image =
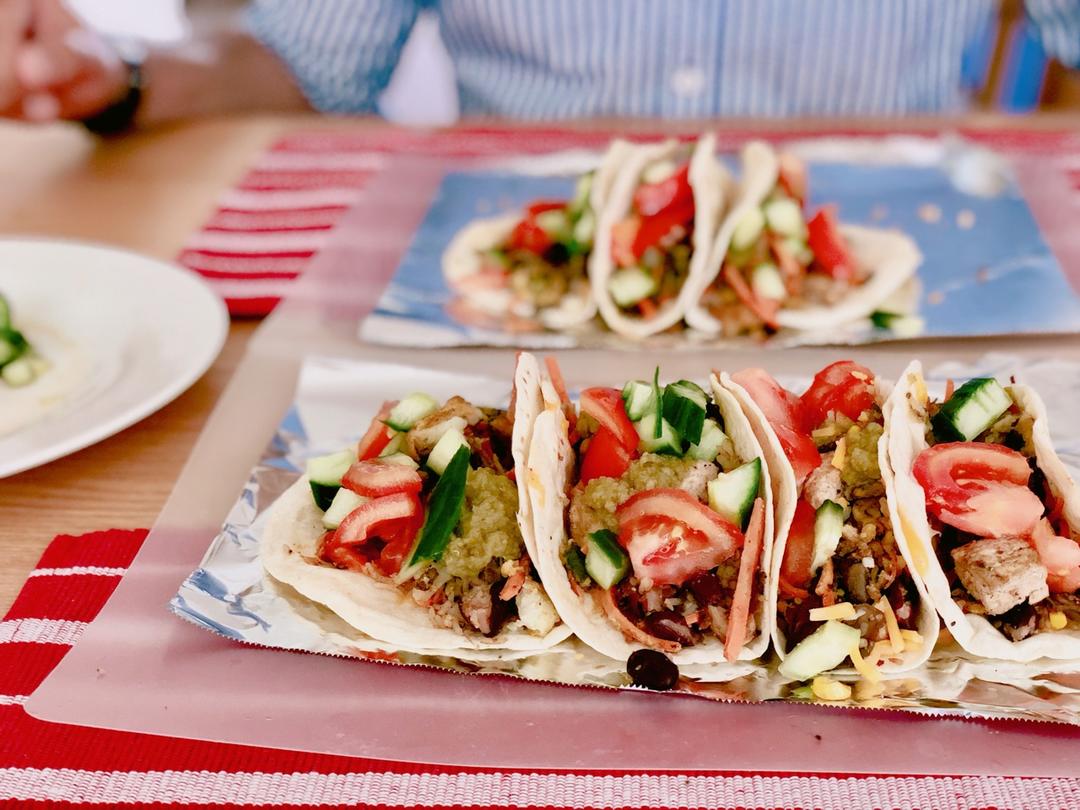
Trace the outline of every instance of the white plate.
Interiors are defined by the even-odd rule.
[[[196,381],[216,359],[228,331],[228,316],[221,299],[193,274],[176,266],[117,249],[66,241],[14,239],[0,241],[0,291],[10,300],[16,325],[54,367],[26,388],[14,389],[0,383],[0,478],[46,463],[113,435],[166,405]]]

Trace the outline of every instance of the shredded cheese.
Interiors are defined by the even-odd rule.
[[[868,662],[876,666],[878,663],[894,657],[896,654],[893,649],[891,641],[878,641],[872,646],[871,654],[868,658]]]
[[[870,665],[863,657],[860,652],[858,644],[854,644],[849,654],[853,667],[863,678],[875,684],[881,680],[881,674],[875,667]]]
[[[905,650],[905,645],[896,616],[887,597],[882,597],[874,606],[883,613],[885,617],[886,627],[892,647],[893,654],[898,655]]]
[[[841,437],[836,443],[834,455],[831,461],[831,465],[842,472],[846,455],[846,437]]]
[[[1051,627],[1055,630],[1060,630],[1065,628],[1067,624],[1067,618],[1064,612],[1060,611],[1054,611],[1049,614],[1049,620]]]
[[[864,679],[860,679],[854,684],[853,695],[856,700],[862,701],[866,701],[881,697],[885,691],[885,684],[870,682]]]
[[[832,701],[836,701],[845,700],[851,697],[852,691],[851,687],[843,683],[824,676],[818,676],[813,679],[811,688],[814,696],[821,700]]]
[[[810,621],[826,621],[835,619],[843,621],[855,619],[857,615],[853,604],[849,602],[843,602],[829,606],[810,609],[809,616]]]
[[[916,570],[925,578],[928,568],[928,560],[926,550],[903,508],[899,509],[901,529],[909,549]]]
[[[920,633],[914,630],[902,629],[901,634],[904,640],[906,649],[909,649],[924,645],[924,640]]]

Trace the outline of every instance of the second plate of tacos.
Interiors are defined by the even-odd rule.
[[[1040,659],[1073,659],[1080,654],[1080,492],[1051,443],[1045,406],[1033,388],[1019,384],[1002,384],[994,378],[973,379],[956,388],[949,384],[943,401],[929,397],[920,366],[916,361],[904,372],[891,399],[889,462],[895,474],[895,500],[910,553],[925,569],[925,580],[947,629],[962,647],[976,656],[1024,662]]]
[[[766,595],[773,529],[769,474],[750,426],[731,394],[720,388],[707,392],[685,379],[662,387],[657,380],[628,382],[623,389],[592,387],[581,391],[579,409],[572,406],[556,366],[543,384],[543,410],[535,421],[528,460],[528,491],[534,527],[537,569],[558,612],[581,640],[607,657],[625,661],[633,651],[648,647],[668,655],[678,666],[705,665],[696,675],[717,680],[738,676],[767,648],[771,619]]]
[[[874,683],[884,674],[909,670],[927,659],[937,639],[938,618],[902,544],[897,541],[888,503],[884,451],[886,387],[866,367],[842,360],[821,370],[801,397],[785,389],[761,368],[721,376],[721,384],[732,392],[746,412],[763,449],[773,481],[778,516],[770,595],[776,618],[773,631],[782,676],[802,681],[826,672],[853,670]]]

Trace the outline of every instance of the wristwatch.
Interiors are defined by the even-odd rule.
[[[144,84],[141,61],[124,58],[127,77],[126,90],[119,99],[97,113],[81,120],[82,125],[91,132],[98,135],[107,136],[119,134],[129,131],[133,127],[135,116],[141,103]]]

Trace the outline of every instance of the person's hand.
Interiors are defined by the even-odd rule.
[[[99,112],[123,96],[126,91],[126,68],[116,51],[100,35],[88,28],[69,11],[61,0],[0,0],[0,116],[38,122],[60,119],[81,119]]]

